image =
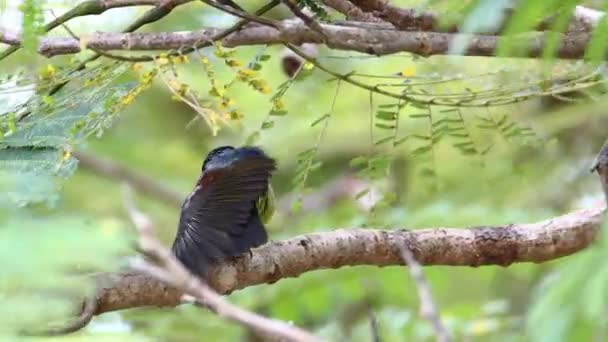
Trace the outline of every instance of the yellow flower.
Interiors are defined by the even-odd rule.
[[[415,68],[411,66],[403,69],[400,73],[401,76],[406,77],[411,77],[415,75]]]
[[[240,67],[242,65],[240,61],[233,59],[226,59],[225,61],[226,65],[230,66],[231,67]]]
[[[46,67],[42,68],[39,73],[39,77],[42,79],[49,79],[55,76],[56,72],[56,71],[55,67],[51,64],[47,64]]]
[[[278,98],[273,101],[273,108],[276,110],[283,110],[285,107],[285,105],[282,99],[283,98]]]
[[[68,160],[72,155],[72,154],[71,150],[67,149],[63,151],[63,156],[62,154],[61,162],[64,162]]]
[[[165,57],[161,57],[157,59],[156,60],[156,64],[159,65],[165,65],[169,63],[169,59]]]
[[[310,62],[306,62],[302,67],[305,71],[308,71],[313,69],[314,68],[314,64]]]
[[[189,60],[188,56],[184,55],[180,55],[172,58],[172,62],[176,64],[187,63],[189,62]]]
[[[239,79],[244,81],[252,78],[256,76],[257,74],[257,72],[251,69],[247,68],[243,68],[238,71],[238,77]]]
[[[259,90],[264,94],[268,94],[272,92],[272,90],[270,86],[266,85],[265,85]]]

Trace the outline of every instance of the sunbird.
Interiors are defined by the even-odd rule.
[[[274,212],[274,195],[270,182],[271,175],[276,169],[276,161],[259,148],[246,146],[239,148],[228,146],[220,146],[209,152],[202,165],[201,172],[194,189],[182,204],[177,233],[172,248],[174,254],[190,272],[204,279],[208,276],[207,272],[211,264],[219,263],[231,257],[235,257],[266,243],[268,239],[264,224],[268,222]]]

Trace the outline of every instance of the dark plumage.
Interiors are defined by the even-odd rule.
[[[210,264],[221,261],[226,258],[240,255],[252,248],[267,243],[267,235],[255,202],[268,192],[270,175],[276,168],[274,160],[266,155],[261,149],[253,147],[234,148],[229,146],[223,146],[212,150],[203,162],[201,174],[192,193],[187,197],[182,206],[178,229],[172,249],[176,256],[191,272],[204,278]]]

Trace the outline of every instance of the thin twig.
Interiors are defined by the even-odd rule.
[[[433,299],[429,284],[426,280],[420,264],[416,260],[412,252],[405,246],[401,246],[401,252],[402,256],[408,267],[411,275],[416,285],[420,302],[420,314],[422,318],[428,320],[432,326],[438,341],[441,342],[448,342],[452,340],[448,332],[442,322],[438,311]]]
[[[263,18],[256,14],[251,14],[230,6],[221,4],[214,1],[208,0],[200,0],[204,3],[223,12],[230,14],[239,18],[271,27],[278,27],[277,21],[270,19]]]
[[[83,302],[83,306],[80,314],[74,321],[63,327],[58,328],[49,330],[44,335],[50,336],[63,335],[75,332],[83,328],[91,321],[94,316],[97,309],[97,299],[93,293],[92,295],[87,297]]]
[[[181,194],[173,189],[159,182],[145,174],[137,171],[113,160],[103,158],[93,154],[82,151],[75,151],[74,155],[79,162],[79,166],[83,168],[106,178],[123,182],[126,182],[136,190],[153,198],[155,198],[175,207],[179,207],[185,197]]]
[[[591,169],[592,172],[597,172],[600,179],[605,197],[606,202],[608,203],[608,141],[606,141],[599,152]]]
[[[311,16],[310,16],[299,8],[298,5],[291,0],[282,0],[282,3],[286,5],[294,15],[300,19],[309,27],[313,30],[317,32],[323,37],[323,41],[327,41],[328,38],[321,25]]]
[[[171,285],[193,297],[196,301],[222,317],[250,328],[269,336],[285,339],[289,341],[320,341],[317,337],[302,329],[282,321],[267,318],[238,307],[228,302],[221,296],[198,278],[191,274],[184,267],[167,248],[163,247],[158,240],[154,237],[152,221],[143,213],[136,208],[129,191],[125,190],[124,202],[125,208],[138,232],[140,247],[145,255],[151,257],[154,263],[138,259],[139,263],[134,263],[134,267],[146,272]]]
[[[372,338],[372,342],[381,342],[381,339],[378,327],[378,323],[374,312],[372,307],[370,303],[368,303],[368,313],[370,324],[370,330]]]

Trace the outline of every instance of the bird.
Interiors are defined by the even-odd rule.
[[[264,224],[268,222],[274,213],[274,195],[270,182],[271,175],[276,169],[276,161],[258,147],[246,146],[238,148],[231,146],[220,146],[210,151],[203,162],[200,175],[192,192],[187,196],[182,205],[177,232],[173,243],[172,250],[177,259],[193,274],[204,280],[208,277],[209,266],[243,254],[253,248],[264,244],[269,240]]]

